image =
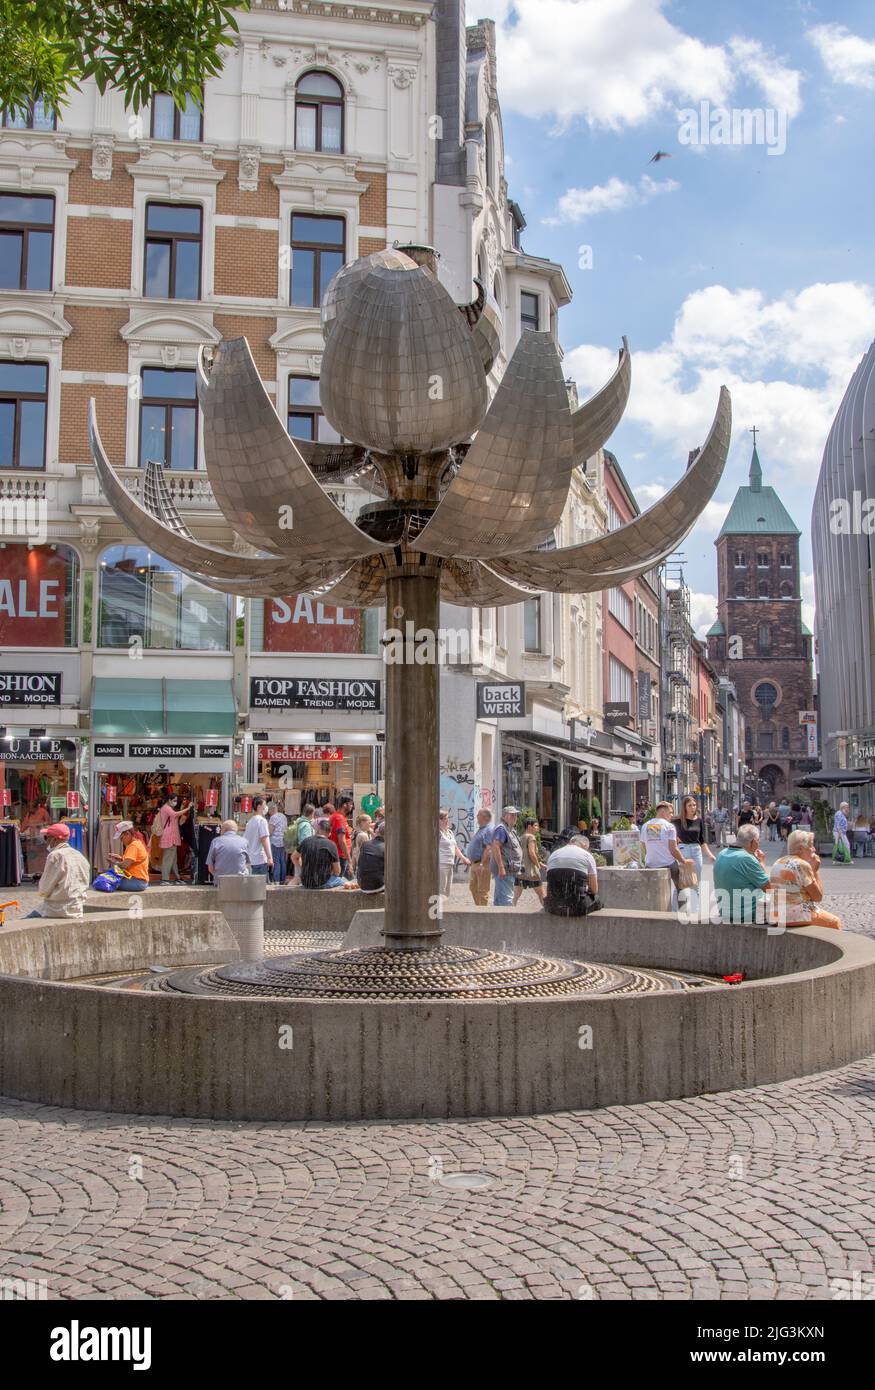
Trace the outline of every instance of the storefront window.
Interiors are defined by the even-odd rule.
[[[138,638],[144,650],[228,651],[229,647],[230,598],[205,587],[176,570],[169,563],[141,546],[117,545],[105,551],[101,560],[98,611],[98,646],[130,649]]]
[[[251,613],[251,651],[258,653],[286,653],[311,652],[368,655],[379,655],[379,610],[335,607],[304,595],[292,595],[284,599],[270,599],[253,601]]]
[[[41,832],[43,828],[68,815],[67,792],[75,790],[76,749],[72,741],[48,739],[0,739],[0,804],[0,817],[14,821],[19,827],[24,879],[39,878],[45,866],[47,848]],[[13,867],[7,854],[0,855],[0,887],[19,881],[9,871]],[[78,819],[75,839],[81,848],[81,832]]]
[[[0,549],[0,651],[10,647],[56,648],[77,646],[78,560],[77,553],[65,545],[30,545],[6,542]]]
[[[363,788],[372,788],[372,748],[311,745],[259,745],[257,753],[257,776],[266,793],[280,805],[286,815],[299,814],[303,806],[311,804],[318,808],[329,802],[336,804],[341,797],[350,796],[360,803]]]

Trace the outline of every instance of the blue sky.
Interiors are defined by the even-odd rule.
[[[681,474],[689,449],[705,439],[722,381],[733,391],[733,450],[718,494],[684,547],[696,621],[702,630],[712,622],[716,577],[714,539],[737,486],[747,480],[753,424],[766,480],[777,487],[802,531],[805,597],[811,602],[810,506],[826,435],[853,368],[875,335],[875,269],[872,262],[872,228],[875,223],[875,9],[870,0],[767,0],[469,0],[469,19],[489,15],[498,23],[499,79],[510,191],[527,215],[524,249],[562,262],[575,292],[560,321],[567,365],[585,397],[609,376],[624,332],[633,348],[633,389],[627,417],[610,443],[644,507]],[[763,144],[683,144],[679,138],[683,113],[704,101],[715,121],[721,109],[760,109],[786,124],[786,151],[770,155]],[[592,247],[592,269],[581,268],[581,247]],[[673,156],[650,165],[657,149]]]

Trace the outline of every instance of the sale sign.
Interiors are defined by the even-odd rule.
[[[362,652],[362,609],[331,606],[304,595],[294,595],[284,599],[278,598],[264,601],[264,620],[263,651],[267,653],[288,652],[319,652],[356,654]]]
[[[68,791],[66,795],[66,807],[68,811],[79,811],[79,793],[76,791]]]
[[[11,804],[11,792],[9,788],[0,789],[0,804],[4,807],[9,807]]]
[[[206,794],[206,805],[208,809],[213,810],[217,807],[218,799],[218,789],[214,788],[209,788]]]
[[[245,795],[241,797],[241,812],[245,814],[251,813],[252,805],[252,797]]]
[[[72,600],[74,564],[65,547],[36,546],[29,550],[25,544],[8,544],[0,552],[0,647],[62,647],[66,644],[67,624],[65,610],[68,602]]]
[[[117,784],[114,782],[108,782],[106,785],[104,795],[107,803],[115,803],[117,796]]]

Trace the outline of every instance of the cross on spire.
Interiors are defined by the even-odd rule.
[[[761,491],[762,487],[762,472],[757,450],[756,441],[757,435],[759,431],[757,427],[753,427],[750,431],[753,436],[753,448],[750,466],[749,479],[749,484],[752,491],[757,492]]]
[[[754,448],[756,448],[756,440],[758,432],[759,432],[757,427],[752,427],[750,431],[753,436],[753,440]]]

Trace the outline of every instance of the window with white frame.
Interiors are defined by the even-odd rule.
[[[614,702],[625,702],[629,704],[631,710],[633,678],[632,671],[612,655],[609,658],[609,701]]]
[[[542,649],[541,602],[540,598],[534,598],[524,602],[524,651],[531,653],[540,653]]]
[[[608,601],[609,612],[630,632],[632,631],[632,604],[627,594],[621,589],[616,587],[609,590]]]
[[[612,499],[608,496],[607,503],[607,513],[608,531],[612,532],[617,530],[626,524],[621,516]]]

